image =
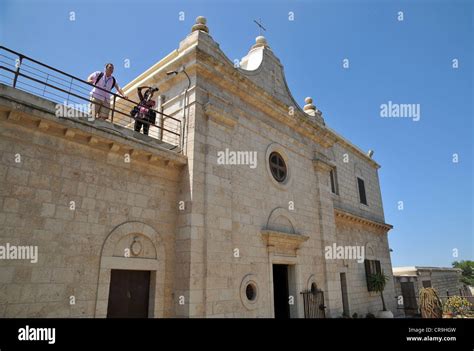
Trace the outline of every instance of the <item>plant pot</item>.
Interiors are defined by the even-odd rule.
[[[376,314],[376,318],[392,318],[394,317],[392,312],[390,311],[378,311]]]

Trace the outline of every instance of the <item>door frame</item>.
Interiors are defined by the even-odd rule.
[[[126,270],[133,270],[150,271],[150,283],[148,315],[149,318],[159,318],[164,316],[165,259],[165,249],[160,235],[150,226],[141,222],[136,221],[123,223],[112,230],[105,240],[102,248],[99,267],[95,310],[94,317],[99,318],[107,318],[108,305],[111,274],[111,269]],[[116,246],[125,239],[131,238],[131,241],[137,235],[143,237],[143,245],[152,243],[154,252],[152,257],[127,257],[117,256],[115,253]]]
[[[101,264],[100,278],[103,283],[99,289],[96,313],[96,318],[106,318],[107,314],[111,276],[112,270],[125,270],[150,271],[149,299],[148,304],[148,318],[153,318],[162,317],[162,312],[156,302],[158,289],[160,289],[164,282],[164,274],[161,278],[163,281],[160,285],[159,278],[160,273],[158,271],[157,262],[148,262],[151,261],[147,259],[131,258],[107,257],[102,259]]]
[[[271,318],[275,318],[274,301],[273,264],[288,265],[288,286],[289,294],[294,297],[294,305],[290,305],[290,318],[303,318],[304,316],[303,303],[301,294],[299,293],[302,287],[300,273],[300,267],[298,263],[297,257],[280,256],[273,253],[269,253],[269,289],[270,315]],[[293,277],[290,279],[290,270],[291,268]]]
[[[273,308],[274,317],[276,318],[276,312],[277,306],[283,309],[282,314],[287,314],[287,316],[282,318],[291,318],[291,307],[292,307],[289,303],[289,297],[293,295],[290,292],[290,267],[294,267],[289,265],[283,264],[272,264],[273,290],[273,295],[274,299]],[[286,306],[280,306],[280,302],[275,300],[275,296],[276,292],[275,287],[275,273],[277,267],[282,270],[277,276],[280,281],[279,282],[278,288],[283,288],[288,294],[286,299]],[[283,298],[282,296],[279,298]]]

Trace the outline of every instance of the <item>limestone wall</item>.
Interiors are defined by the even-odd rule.
[[[423,280],[431,280],[432,287],[436,289],[439,295],[444,296],[460,295],[460,289],[462,288],[462,284],[460,280],[461,276],[460,272],[454,271],[434,271],[430,274],[427,272],[421,271],[421,275],[419,279],[421,285]]]
[[[343,145],[336,143],[328,152],[328,157],[335,162],[338,182],[339,196],[333,196],[334,200],[335,206],[367,218],[382,222],[384,221],[384,216],[381,196],[381,192],[377,168],[367,161],[367,159],[353,152]],[[367,205],[360,203],[357,181],[357,177],[364,180],[367,201]]]
[[[150,316],[174,316],[173,293],[175,272],[174,267],[174,248],[178,183],[181,168],[157,162],[150,163],[138,153],[143,150],[139,143],[122,139],[110,149],[101,148],[106,142],[113,146],[113,136],[105,134],[93,126],[58,120],[48,111],[55,110],[52,103],[42,101],[44,109],[38,110],[34,108],[38,99],[20,91],[7,91],[17,101],[14,106],[11,99],[0,99],[0,245],[34,245],[38,247],[38,263],[21,260],[0,260],[0,316],[5,317],[81,317],[106,316],[110,269],[150,269],[156,273],[156,294]],[[125,258],[124,248],[129,246],[135,236],[141,241],[143,249],[139,255]],[[12,108],[21,116],[18,120],[12,118]],[[97,137],[96,142],[87,142],[86,135]],[[130,163],[124,162],[124,153],[130,153]],[[37,128],[35,120],[43,120],[43,128]]]

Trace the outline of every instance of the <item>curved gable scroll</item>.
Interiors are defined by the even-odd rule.
[[[280,61],[266,43],[266,41],[259,43],[258,41],[260,37],[257,37],[257,43],[251,49],[247,55],[241,60],[241,66],[237,69],[241,73],[251,80],[251,81],[288,106],[292,106],[303,114],[304,112],[300,105],[296,101],[291,93],[286,80],[283,67]]]

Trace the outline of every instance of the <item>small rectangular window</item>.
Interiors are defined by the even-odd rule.
[[[381,267],[380,261],[376,260],[367,260],[367,259],[364,261],[365,265],[365,269],[367,284],[368,291],[373,291],[373,288],[369,282],[369,279],[370,275],[378,273],[380,274],[382,272]]]
[[[333,168],[332,170],[331,168],[330,175],[331,189],[332,193],[339,195],[338,186],[337,177],[337,173],[335,168]]]
[[[358,186],[359,193],[360,203],[367,205],[366,193],[365,188],[364,180],[357,178]]]

